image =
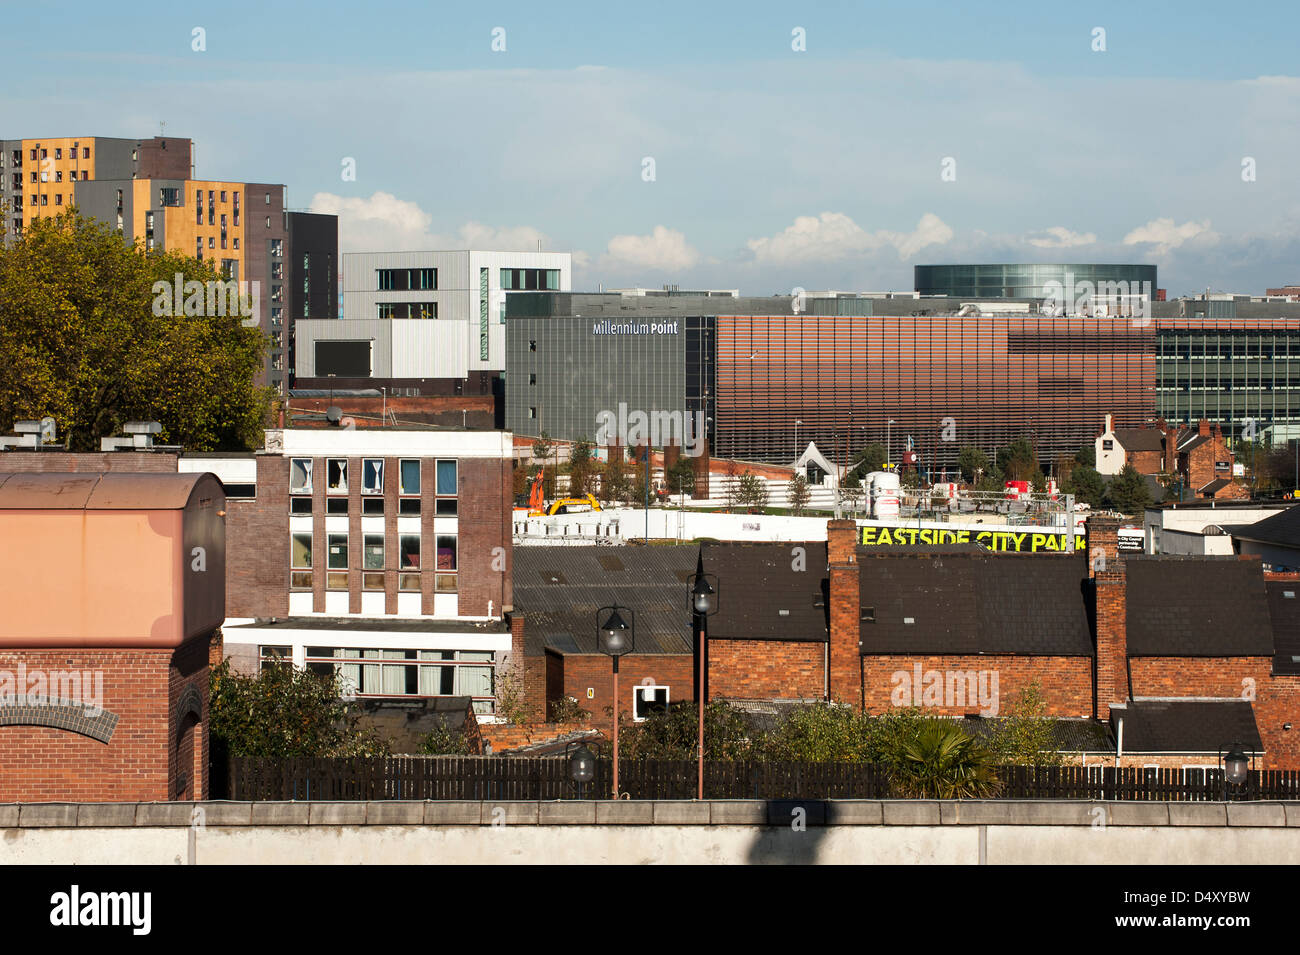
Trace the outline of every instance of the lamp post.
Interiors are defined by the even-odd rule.
[[[704,726],[707,689],[707,618],[717,612],[717,576],[704,573],[701,550],[697,559],[697,569],[691,580],[690,597],[696,640],[698,735],[697,755],[698,769],[698,799],[704,800]]]
[[[886,465],[888,465],[892,459],[891,450],[891,428],[893,423],[896,423],[895,419],[889,418],[887,424],[886,458]]]
[[[597,614],[598,623],[597,642],[599,651],[611,657],[613,682],[613,797],[618,799],[619,789],[619,699],[618,678],[620,657],[634,650],[634,612],[629,608],[614,604],[598,609]],[[620,611],[627,614],[629,620],[625,620]]]
[[[795,419],[794,423],[795,429],[795,446],[796,462],[801,453],[800,446],[799,448],[798,431],[799,427],[802,423],[802,419]]]
[[[585,742],[579,740],[568,743],[565,752],[569,781],[576,788],[579,799],[583,798],[584,786],[591,783],[595,775],[596,760],[595,756]]]
[[[1245,752],[1244,744],[1240,742],[1234,742],[1220,748],[1219,755],[1219,763],[1223,773],[1223,799],[1227,802],[1230,792],[1241,793],[1248,778],[1249,759]]]

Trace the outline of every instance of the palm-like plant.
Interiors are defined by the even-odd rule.
[[[891,758],[891,781],[898,796],[905,798],[951,799],[956,798],[985,798],[995,795],[1002,785],[995,772],[993,754],[968,736],[959,725],[949,720],[931,719],[921,723],[914,735],[899,741]]]

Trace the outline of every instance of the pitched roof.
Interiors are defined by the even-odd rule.
[[[1179,444],[1177,448],[1179,453],[1188,452],[1213,439],[1210,436],[1196,434],[1184,443]]]
[[[1126,623],[1129,656],[1273,656],[1272,630],[1261,563],[1228,557],[1133,556],[1127,559]]]
[[[1109,727],[1106,723],[1088,718],[1053,718],[1051,724],[1052,735],[1057,749],[1062,752],[1113,753],[1115,746]],[[1007,717],[975,717],[967,716],[959,723],[972,738],[989,739],[1006,721]]]
[[[1241,700],[1139,700],[1130,702],[1125,706],[1111,706],[1112,720],[1117,723],[1123,720],[1123,749],[1125,753],[1194,753],[1217,754],[1223,746],[1239,741],[1252,753],[1260,753],[1263,749],[1251,703]]]
[[[705,571],[718,577],[718,612],[707,621],[709,639],[731,639],[826,642],[829,634],[829,587],[827,545],[823,540],[810,542],[706,543],[702,547]]]
[[[1130,428],[1126,429],[1117,429],[1113,432],[1116,439],[1126,451],[1162,451],[1164,435],[1159,429]]]
[[[1273,627],[1274,643],[1274,654],[1273,672],[1279,674],[1300,675],[1300,581],[1274,581],[1265,584]]]
[[[1204,493],[1213,494],[1232,483],[1230,480],[1220,478],[1209,482],[1197,489],[1196,493]]]
[[[860,623],[860,652],[865,655],[898,653],[1003,654],[1093,656],[1093,644],[1083,587],[1087,574],[1086,556],[955,553],[922,555],[880,554],[859,551],[861,609],[873,617]]]
[[[1252,541],[1273,544],[1285,547],[1300,548],[1300,505],[1292,505],[1284,510],[1238,531],[1233,536]]]
[[[548,648],[570,654],[596,653],[596,619],[599,608],[615,603],[631,608],[635,615],[635,654],[691,654],[692,637],[687,580],[695,570],[699,547],[690,544],[655,546],[556,545],[516,547],[513,558],[514,608],[525,617],[525,654],[539,656]]]

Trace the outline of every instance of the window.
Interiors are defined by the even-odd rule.
[[[441,515],[455,515],[457,511],[457,460],[438,460],[436,464],[436,483],[435,492],[437,496],[435,513]]]
[[[669,703],[670,687],[654,685],[640,685],[633,688],[633,714],[634,722],[644,721],[652,714],[666,712]]]
[[[400,269],[377,269],[377,289],[383,291],[437,290],[437,270],[433,268],[404,268]]]
[[[345,515],[349,513],[349,502],[347,497],[343,496],[337,496],[326,499],[326,513],[336,515]]]
[[[400,591],[413,591],[417,592],[421,589],[419,569],[420,565],[420,538],[418,534],[401,534],[399,538],[399,570],[406,571],[398,574],[398,587]]]
[[[402,459],[400,463],[400,479],[399,494],[404,495],[418,495],[420,491],[420,460]]]
[[[89,147],[82,147],[82,158],[87,160],[90,156],[90,151]]]
[[[312,468],[314,463],[311,459],[293,458],[290,463],[290,493],[303,493],[310,494],[312,490]]]
[[[181,205],[180,189],[176,187],[162,187],[160,190],[160,205],[170,207],[177,207]]]
[[[385,570],[385,539],[383,534],[365,534],[363,541],[363,570]]]
[[[308,669],[328,679],[335,678],[353,693],[368,696],[472,696],[475,700],[475,712],[490,713],[493,691],[494,654],[490,651],[334,648],[308,646],[306,650],[306,664]]]
[[[383,494],[383,469],[384,463],[382,459],[364,459],[362,463],[363,471],[363,479],[362,494]]]
[[[329,533],[327,537],[328,550],[327,555],[327,588],[332,590],[339,589],[348,589],[348,576],[346,572],[348,565],[348,535],[344,533]]]
[[[435,588],[438,592],[449,593],[456,593],[457,539],[454,535],[437,535],[436,540],[436,571]]]
[[[63,152],[62,148],[55,148],[55,158],[61,160],[63,157]]]
[[[382,497],[366,497],[362,499],[362,515],[382,515],[384,512],[384,501]]]
[[[504,290],[559,290],[559,270],[549,269],[504,269],[500,269],[500,287]]]
[[[529,352],[536,352],[537,350],[536,340],[529,340]]]
[[[313,583],[311,570],[312,564],[312,532],[294,532],[291,536],[291,587],[297,589],[310,589]]]
[[[208,249],[215,249],[215,237],[210,236],[208,239]]]
[[[267,229],[271,229],[271,217],[267,216],[265,220],[265,226]]]
[[[312,499],[309,497],[300,497],[296,496],[291,498],[291,514],[312,514]]]
[[[224,204],[227,200],[227,192],[223,189],[220,193],[220,201]]]
[[[55,182],[59,183],[63,181],[63,174],[61,170],[56,170],[55,175]]]
[[[269,667],[291,665],[292,661],[292,648],[287,646],[260,646],[259,651],[259,669],[265,670]]]
[[[415,319],[428,320],[437,318],[437,302],[412,302],[410,303],[377,303],[377,313],[379,319]]]
[[[348,463],[346,459],[327,459],[327,492],[332,493],[346,493],[348,488],[347,479],[347,471]]]

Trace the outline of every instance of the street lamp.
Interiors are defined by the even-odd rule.
[[[595,776],[596,762],[596,757],[584,741],[571,741],[566,747],[565,753],[569,780],[577,790],[579,799],[583,798],[583,787],[591,783]]]
[[[707,618],[717,612],[717,576],[704,573],[701,550],[697,558],[697,569],[691,580],[690,603],[696,638],[696,648],[698,731],[697,751],[698,771],[698,799],[704,800],[704,722],[707,691]]]
[[[620,657],[634,650],[634,612],[629,608],[615,604],[600,608],[597,612],[598,625],[597,638],[598,651],[611,657],[613,681],[613,797],[618,799],[619,787],[619,699],[618,678]],[[632,622],[625,620],[620,611],[626,613]]]
[[[1221,747],[1219,753],[1219,760],[1220,766],[1223,771],[1223,800],[1227,801],[1230,792],[1241,793],[1248,778],[1249,759],[1245,752],[1244,744],[1236,741],[1227,745],[1225,754],[1225,748]]]
[[[799,426],[803,423],[801,419],[795,419],[794,423],[795,427],[795,446],[796,462],[801,452],[801,450],[799,446],[798,431]]]
[[[892,424],[896,423],[895,419],[889,418],[887,424],[886,458],[886,464],[888,465],[892,459],[891,448],[890,431]]]

